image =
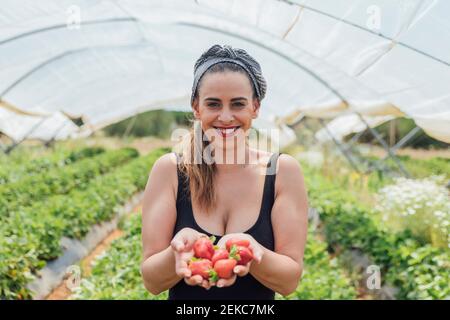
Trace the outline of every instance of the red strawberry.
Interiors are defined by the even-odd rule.
[[[205,279],[209,279],[210,273],[211,268],[212,270],[212,264],[210,260],[204,259],[200,259],[192,258],[189,262],[189,269],[191,270],[191,274],[192,276],[196,275],[200,275]]]
[[[238,246],[249,247],[250,243],[250,241],[246,239],[240,239],[232,238],[226,241],[226,248],[229,252],[230,251],[232,246],[234,245]]]
[[[217,261],[220,260],[224,259],[228,259],[229,255],[228,251],[224,249],[217,249],[214,254],[212,258],[212,261],[213,267]]]
[[[194,244],[194,253],[195,257],[200,258],[209,259],[210,261],[212,257],[214,253],[213,241],[214,242],[215,241],[215,237],[208,238],[206,237],[200,237]]]
[[[238,262],[234,259],[228,258],[230,259],[225,259],[219,260],[215,263],[214,268],[216,275],[212,277],[211,281],[215,281],[219,279],[218,278],[228,279],[232,277],[233,275],[233,270],[237,263]]]
[[[239,260],[237,262],[238,265],[247,265],[247,263],[253,260],[253,253],[251,249],[247,247],[239,246],[238,246],[236,250],[237,250],[237,256],[239,256]]]

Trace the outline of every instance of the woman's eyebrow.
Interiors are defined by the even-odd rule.
[[[220,103],[221,99],[217,98],[209,97],[204,99],[205,101],[209,100],[214,101],[219,101]],[[247,98],[243,97],[235,97],[237,98],[232,98],[231,101],[242,100],[247,100]]]

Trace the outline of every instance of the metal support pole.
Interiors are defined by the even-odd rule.
[[[343,148],[339,141],[337,141],[337,140],[331,132],[325,123],[324,120],[319,118],[318,120],[333,140],[336,145],[338,148],[347,159],[354,170],[360,173],[361,172],[358,167],[357,165],[349,154],[347,154],[346,150]]]
[[[17,142],[15,142],[10,146],[6,148],[5,153],[8,154],[25,140],[44,122],[48,117],[47,115],[46,117],[44,117],[27,132],[24,137]]]
[[[361,131],[354,135],[349,142],[345,145],[345,149],[348,150],[352,147],[353,144],[357,142],[359,138],[363,135],[364,131],[365,130]]]
[[[421,132],[421,128],[416,126],[415,128],[414,128],[407,134],[396,144],[391,148],[393,152],[395,152],[400,148],[410,141],[420,130]],[[387,158],[386,156],[383,160]]]
[[[389,156],[390,157],[391,157],[400,169],[404,175],[405,176],[409,178],[411,176],[410,175],[395,155],[391,149],[380,135],[375,129],[371,128],[364,118],[358,113],[356,113],[364,124],[365,124],[371,133],[387,152]]]
[[[133,118],[132,118],[123,135],[122,138],[124,138],[128,136],[131,130],[134,126],[138,115],[138,113],[136,113]]]
[[[65,122],[59,127],[57,129],[49,140],[45,141],[44,145],[47,147],[49,147],[52,142],[53,142],[60,131],[66,126],[68,122],[67,121]],[[69,119],[68,121],[70,121]]]
[[[316,138],[314,130],[308,125],[306,121],[304,121],[303,124],[309,131],[313,133],[313,135],[312,135],[314,140],[318,143],[320,143],[320,141]]]

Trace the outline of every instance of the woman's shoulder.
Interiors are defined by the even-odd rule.
[[[162,155],[156,160],[153,166],[153,168],[158,168],[156,169],[166,171],[166,173],[168,173],[172,171],[176,168],[177,164],[177,156],[174,152],[170,152]]]
[[[278,169],[282,168],[282,170],[289,173],[290,172],[301,170],[300,164],[298,160],[292,156],[286,153],[276,152],[271,152],[263,150],[254,149],[253,152],[256,153],[260,163],[268,163],[268,161],[272,159],[272,157],[276,154],[278,155],[277,160],[277,173]]]
[[[295,190],[300,187],[303,187],[304,181],[303,172],[299,161],[294,157],[288,154],[283,153],[279,156],[277,173],[276,186],[277,191],[290,190]]]
[[[286,153],[283,153],[279,155],[279,164],[283,166],[284,170],[291,171],[296,171],[300,169],[301,171],[301,167],[299,161],[294,157]]]
[[[297,189],[303,185],[304,183],[303,173],[299,161],[294,157],[286,153],[276,152],[270,152],[263,150],[253,149],[253,152],[258,155],[260,163],[267,165],[272,159],[276,159],[276,167],[275,171],[269,170],[266,168],[264,168],[265,174],[274,175],[276,176],[275,183],[275,195],[277,196],[281,193],[283,193],[287,190],[293,190]],[[279,156],[273,158],[276,153]]]
[[[165,181],[165,183],[169,182],[172,188],[176,190],[178,182],[177,173],[177,157],[174,152],[170,152],[163,155],[158,158],[153,165],[151,171],[151,175]]]

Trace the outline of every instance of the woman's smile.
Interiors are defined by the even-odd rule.
[[[235,136],[240,126],[219,127],[214,126],[213,127],[219,134],[222,138],[227,138]]]

